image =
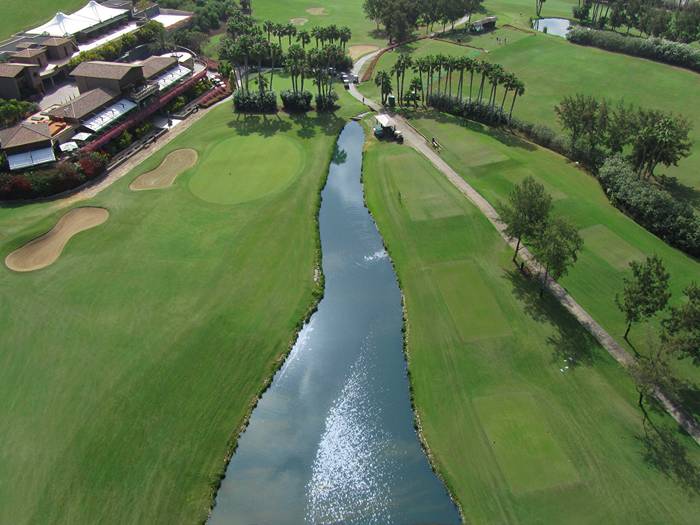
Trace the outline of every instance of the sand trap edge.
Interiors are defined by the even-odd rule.
[[[24,273],[34,271],[48,267],[57,261],[60,257],[69,241],[76,235],[82,232],[96,227],[104,223],[108,220],[110,213],[107,208],[99,207],[77,207],[63,214],[51,229],[27,242],[7,255],[4,261],[7,268],[15,272]],[[80,210],[101,211],[100,215],[95,221],[81,227],[70,233],[65,239],[59,247],[56,252],[51,254],[54,257],[48,257],[44,262],[31,265],[22,265],[20,261],[13,260],[22,257],[22,252],[40,243],[44,240],[49,240],[54,232],[61,226],[61,222],[70,215],[80,211]]]
[[[183,173],[194,166],[199,161],[199,154],[195,149],[189,148],[180,148],[169,152],[157,167],[136,177],[129,185],[129,189],[133,191],[142,191],[167,188],[172,186],[175,180]],[[161,170],[174,156],[183,153],[191,155],[184,164],[178,166],[177,172],[170,178],[166,178],[165,183],[158,185],[141,185],[138,183],[148,180],[149,176]]]

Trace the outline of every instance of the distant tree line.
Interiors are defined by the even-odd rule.
[[[578,20],[599,29],[608,28],[614,30],[624,27],[628,34],[632,28],[647,36],[660,37],[670,40],[687,43],[700,39],[700,4],[694,1],[682,0],[670,4],[660,0],[583,0],[579,0],[578,5],[573,7],[573,16]]]
[[[414,30],[423,25],[430,31],[436,22],[442,24],[444,29],[449,23],[453,26],[461,18],[466,15],[470,15],[480,10],[483,0],[364,0],[363,7],[366,17],[374,21],[378,27],[383,26],[389,42],[395,42],[405,40]]]
[[[609,51],[622,53],[682,67],[695,71],[700,73],[700,49],[687,44],[673,42],[660,38],[634,38],[607,31],[591,30],[575,26],[567,34],[567,39],[573,43],[581,45],[597,47]]]

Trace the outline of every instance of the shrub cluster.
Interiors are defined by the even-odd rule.
[[[233,97],[234,107],[236,111],[244,113],[275,113],[277,110],[277,101],[275,91],[255,92],[247,92],[243,90],[237,90]]]
[[[581,45],[598,47],[610,51],[617,52],[653,60],[690,69],[700,73],[700,50],[689,45],[670,41],[659,38],[649,38],[645,39],[625,36],[617,33],[583,28],[575,26],[567,33],[567,39],[572,42]]]
[[[433,94],[428,97],[427,101],[428,105],[441,111],[486,124],[495,126],[502,125],[508,122],[508,115],[503,112],[497,107],[492,107],[487,104],[461,99],[444,94]]]
[[[331,92],[321,94],[317,94],[315,98],[316,107],[317,111],[334,111],[337,107],[338,94],[334,91],[329,91]]]
[[[310,110],[313,97],[312,93],[306,90],[297,92],[290,90],[285,90],[281,92],[281,97],[284,109],[290,112],[305,112]]]
[[[667,192],[641,179],[634,171],[633,167],[620,155],[615,155],[606,160],[599,170],[598,177],[611,202],[648,230],[660,237],[670,244],[696,257],[700,256],[700,221],[689,204],[677,200]]]
[[[10,173],[0,173],[0,200],[10,200],[34,198],[52,195],[75,188],[104,172],[109,157],[99,152],[91,152],[79,156],[75,161],[61,161],[53,167],[14,174]]]

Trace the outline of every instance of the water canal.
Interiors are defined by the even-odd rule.
[[[360,124],[348,123],[340,136],[327,183],[322,194],[320,229],[325,280],[325,295],[272,384],[259,403],[229,465],[210,519],[211,525],[251,524],[458,524],[459,514],[439,479],[432,472],[414,430],[402,344],[402,315],[400,289],[380,236],[363,200],[361,174],[364,133]]]

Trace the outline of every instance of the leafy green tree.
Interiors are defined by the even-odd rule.
[[[666,270],[662,260],[655,253],[643,262],[632,261],[629,265],[633,276],[623,278],[624,289],[621,295],[617,294],[615,300],[618,307],[625,316],[627,326],[624,336],[626,340],[633,324],[650,318],[665,308],[671,295],[669,288],[669,274]]]
[[[632,149],[631,158],[632,162],[639,173],[648,176],[654,176],[654,170],[660,163],[666,166],[677,165],[679,160],[689,155],[691,143],[689,139],[689,134],[691,127],[689,121],[679,116],[672,116],[657,110],[639,110],[636,124],[632,139]]]
[[[515,261],[523,238],[529,238],[534,239],[539,231],[543,229],[548,220],[552,205],[552,198],[545,190],[544,186],[536,181],[533,177],[528,176],[510,192],[507,203],[501,206],[500,214],[503,221],[506,225],[506,234],[512,238],[516,238],[517,242],[512,261]]]
[[[659,429],[655,427],[649,416],[645,403],[648,404],[655,396],[658,391],[662,391],[669,395],[673,390],[674,381],[672,371],[668,361],[668,352],[666,348],[656,343],[656,349],[653,349],[648,355],[639,357],[631,367],[631,371],[635,384],[638,395],[638,405],[642,413],[643,417],[642,421],[645,432],[647,432],[647,424],[650,424],[654,430],[658,433]]]
[[[545,269],[540,288],[540,296],[542,296],[547,279],[551,276],[555,280],[563,277],[577,260],[578,253],[583,246],[583,240],[575,226],[563,217],[557,217],[545,223],[534,239],[533,250],[539,261]]]
[[[684,291],[686,301],[682,304],[671,308],[668,317],[662,321],[662,340],[672,352],[677,354],[681,357],[688,357],[692,359],[695,365],[700,365],[700,288],[697,283],[693,281]]]

